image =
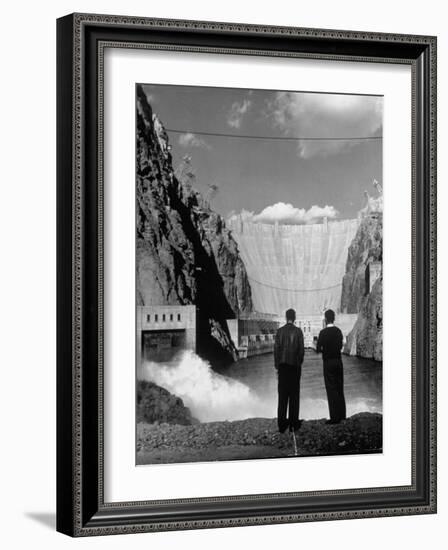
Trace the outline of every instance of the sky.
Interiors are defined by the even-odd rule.
[[[145,84],[144,89],[152,108],[167,130],[172,148],[173,162],[175,169],[185,155],[189,155],[196,176],[194,186],[205,194],[211,185],[217,186],[217,191],[212,200],[212,207],[226,218],[242,213],[245,218],[266,223],[314,223],[326,216],[330,219],[344,219],[356,217],[357,213],[365,204],[364,190],[375,196],[376,192],[372,184],[374,178],[382,184],[382,139],[349,140],[308,140],[295,138],[377,138],[382,135],[383,97],[329,93],[271,90],[258,90]]]

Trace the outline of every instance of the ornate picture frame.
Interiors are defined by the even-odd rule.
[[[283,27],[86,14],[73,14],[57,20],[57,255],[58,330],[57,370],[57,530],[71,536],[84,536],[232,526],[436,513],[436,41],[436,37]],[[202,52],[283,58],[409,65],[412,73],[412,167],[412,366],[412,407],[411,485],[292,492],[222,495],[161,500],[152,498],[150,489],[144,501],[106,502],[104,495],[104,208],[104,51],[109,47],[131,50],[148,49],[176,52]]]

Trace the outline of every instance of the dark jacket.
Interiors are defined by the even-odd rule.
[[[317,353],[322,353],[324,361],[332,359],[341,359],[341,350],[343,346],[343,336],[341,330],[335,326],[323,328],[320,332],[316,348]]]
[[[275,368],[278,368],[280,364],[285,364],[293,366],[298,366],[302,364],[304,355],[304,340],[302,330],[291,323],[288,323],[277,330],[274,348],[274,354]]]

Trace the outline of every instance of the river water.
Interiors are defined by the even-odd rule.
[[[194,417],[203,422],[243,419],[253,417],[275,418],[277,409],[277,382],[272,353],[244,359],[218,371],[192,351],[185,351],[168,364],[145,361],[142,365],[138,378],[152,381],[179,397],[191,411]],[[343,356],[344,370],[344,386],[348,416],[361,412],[382,412],[382,363],[354,357]],[[323,377],[321,356],[312,351],[307,351],[302,368],[300,404],[300,419],[313,419],[328,418],[328,407]]]
[[[343,356],[344,372],[344,388],[347,410],[347,417],[359,412],[382,412],[382,363],[371,360],[349,356]],[[277,378],[273,363],[273,354],[266,354],[238,361],[221,372],[227,377],[247,385],[265,406],[265,417],[275,417],[277,404]],[[314,419],[328,417],[328,406],[323,376],[322,357],[309,349],[306,353],[302,367],[300,402],[300,418],[307,419]]]

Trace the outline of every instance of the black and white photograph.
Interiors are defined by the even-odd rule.
[[[201,87],[143,83],[136,85],[136,465],[209,461],[374,453],[382,453],[382,283],[383,203],[382,152],[383,100],[382,96],[295,91]]]

